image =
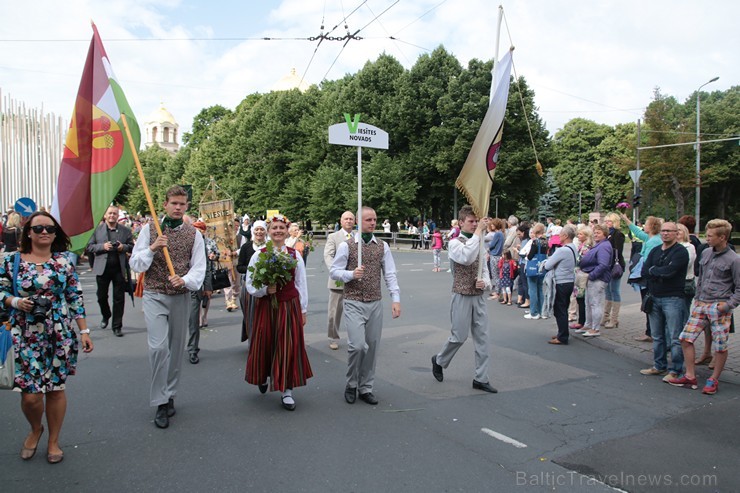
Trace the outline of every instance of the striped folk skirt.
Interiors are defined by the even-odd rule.
[[[243,284],[240,293],[240,303],[243,315],[241,334],[241,342],[248,340],[251,335],[255,310],[255,302],[257,298],[252,297],[247,290],[245,281]]]
[[[305,348],[300,302],[298,297],[279,303],[276,309],[272,307],[270,295],[255,299],[255,310],[245,378],[248,383],[256,385],[264,384],[270,376],[270,391],[282,391],[305,385],[308,378],[313,376]]]

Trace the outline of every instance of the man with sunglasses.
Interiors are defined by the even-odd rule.
[[[668,371],[663,381],[667,382],[678,377],[683,371],[683,352],[679,338],[686,315],[686,308],[684,290],[686,273],[689,261],[688,250],[677,241],[677,228],[675,223],[667,222],[662,225],[660,232],[662,245],[651,250],[643,265],[642,274],[647,280],[648,292],[652,299],[652,307],[648,313],[653,343],[654,366],[639,372],[644,375],[663,375]],[[671,352],[671,363],[668,369],[667,352]]]
[[[100,328],[105,330],[112,315],[112,331],[116,337],[122,337],[122,324],[125,302],[125,293],[130,290],[130,272],[128,266],[128,254],[133,251],[134,243],[131,230],[118,222],[119,210],[117,206],[111,205],[106,211],[103,222],[96,228],[88,244],[87,250],[95,255],[96,261],[93,265],[93,272],[96,276],[97,286],[97,298],[102,317]],[[113,287],[113,308],[112,313],[108,300],[109,287],[112,281]]]

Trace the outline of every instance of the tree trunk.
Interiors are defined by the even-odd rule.
[[[726,218],[727,212],[727,208],[729,201],[729,197],[730,187],[725,185],[720,185],[713,188],[711,193],[715,193],[715,218]]]
[[[684,215],[685,205],[685,200],[682,191],[680,183],[678,179],[675,175],[671,175],[671,192],[673,193],[676,204],[676,219]]]

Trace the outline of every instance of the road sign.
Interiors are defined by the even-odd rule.
[[[37,206],[35,202],[31,199],[27,197],[22,197],[15,202],[14,206],[14,210],[19,213],[23,217],[27,217],[37,211]]]
[[[359,121],[360,114],[354,115],[354,119],[350,121],[350,114],[344,114],[346,122],[333,125],[329,127],[329,144],[382,149],[388,149],[388,133],[379,128]]]
[[[632,180],[632,181],[636,183],[639,182],[640,175],[642,174],[643,170],[630,170],[628,173]]]

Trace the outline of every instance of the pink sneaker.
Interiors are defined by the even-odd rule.
[[[580,329],[584,326],[578,323],[573,323],[569,325],[570,330],[571,329]]]
[[[698,389],[697,379],[695,378],[691,379],[686,377],[685,375],[681,375],[681,376],[675,379],[668,380],[667,383],[674,386],[688,388],[694,390]]]
[[[702,394],[713,395],[718,391],[718,381],[712,378],[708,378],[705,385],[702,390]]]

